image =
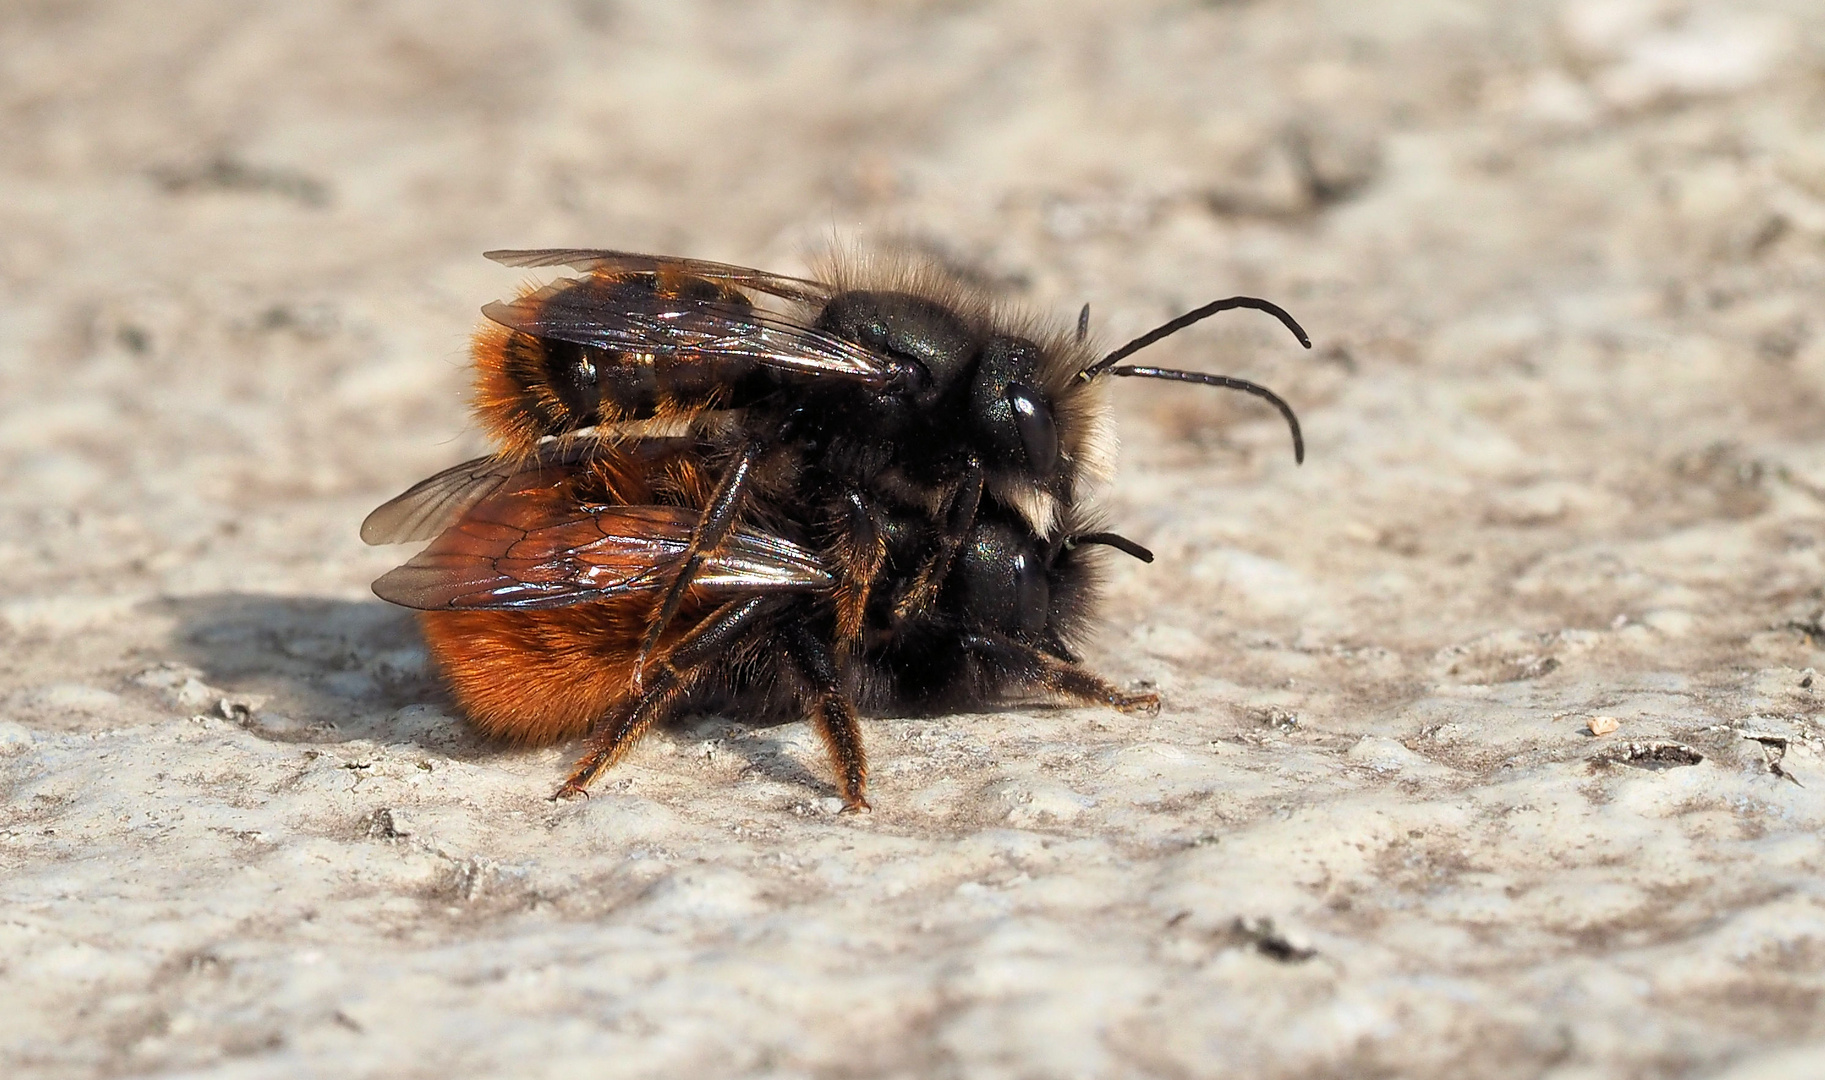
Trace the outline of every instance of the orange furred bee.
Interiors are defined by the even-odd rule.
[[[1147,549],[1093,524],[1086,489],[1110,473],[1113,437],[1105,390],[1108,376],[1157,378],[1242,390],[1275,405],[1291,427],[1296,460],[1304,453],[1293,410],[1271,391],[1240,379],[1121,363],[1137,350],[1219,311],[1249,307],[1277,316],[1308,349],[1311,342],[1290,316],[1269,302],[1241,296],[1206,304],[1099,358],[1086,344],[1087,306],[1073,335],[1011,316],[941,269],[908,259],[852,260],[812,281],[703,261],[594,250],[492,251],[488,257],[512,267],[567,266],[581,273],[484,309],[488,321],[475,337],[476,414],[500,452],[438,473],[372,512],[360,531],[367,543],[432,542],[373,586],[379,597],[418,610],[429,649],[470,719],[485,733],[527,744],[587,736],[587,749],[557,795],[580,794],[654,723],[684,712],[714,710],[757,721],[807,716],[827,746],[845,809],[865,809],[866,760],[856,715],[966,711],[1025,691],[1125,710],[1158,710],[1154,694],[1124,692],[1081,666],[1073,653],[1096,607],[1096,553],[1109,547],[1151,562]]]

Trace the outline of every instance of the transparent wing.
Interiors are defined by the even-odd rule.
[[[370,546],[430,540],[458,521],[465,512],[518,475],[531,469],[576,463],[601,446],[588,432],[545,441],[531,458],[494,455],[464,462],[429,477],[372,511],[360,526],[360,538]],[[655,456],[678,453],[690,444],[688,439],[645,439],[631,448],[623,447],[619,452]]]
[[[884,385],[901,373],[892,361],[852,342],[755,307],[738,297],[666,294],[640,279],[595,276],[559,281],[515,300],[491,303],[482,309],[485,316],[503,326],[539,337],[603,348],[612,352],[656,355],[675,361],[714,357],[740,357],[777,369],[849,379],[872,385]]]
[[[664,587],[682,558],[700,514],[695,509],[664,506],[579,506],[570,492],[571,469],[559,465],[516,474],[479,502],[413,559],[376,580],[372,589],[382,599],[419,610],[526,609],[559,607]],[[740,528],[699,568],[691,588],[711,596],[820,591],[834,586],[834,579],[815,554],[782,538]]]
[[[609,250],[565,248],[528,250],[497,250],[484,253],[484,257],[506,266],[525,267],[565,266],[582,271],[627,274],[677,275],[719,282],[792,300],[811,301],[827,299],[832,290],[822,283],[738,266],[707,261]]]

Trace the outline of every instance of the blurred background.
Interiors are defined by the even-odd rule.
[[[1651,516],[1739,501],[1737,446],[1810,434],[1821,356],[1808,321],[1825,223],[1817,20],[1808,4],[1572,0],[1566,3],[642,3],[581,0],[563,3],[168,4],[16,3],[4,15],[0,377],[10,407],[0,437],[12,502],[8,570],[27,593],[139,582],[154,589],[257,588],[273,567],[206,555],[258,549],[312,589],[354,590],[388,556],[352,545],[350,518],[406,481],[479,448],[464,418],[465,340],[479,305],[520,283],[478,257],[485,247],[599,244],[793,269],[833,237],[908,239],[1017,302],[1064,319],[1086,300],[1110,343],[1216,294],[1258,292],[1291,307],[1321,339],[1316,356],[1296,355],[1271,327],[1242,315],[1161,348],[1166,359],[1268,380],[1307,414],[1323,483],[1285,468],[1271,418],[1220,395],[1125,385],[1122,407],[1160,423],[1123,425],[1147,459],[1247,469],[1271,447],[1274,482],[1365,517],[1364,536],[1430,531],[1424,505],[1388,506],[1363,480],[1463,496],[1447,477],[1521,481],[1501,516],[1550,516],[1580,498]]]
[[[1261,380],[1301,411],[1311,453],[1295,470],[1279,419],[1248,400],[1160,385],[1116,387],[1125,459],[1105,506],[1160,562],[1116,568],[1100,668],[1160,685],[1170,709],[1147,733],[1055,713],[944,729],[972,747],[919,774],[937,733],[878,724],[869,737],[910,772],[885,773],[870,829],[893,834],[814,887],[762,876],[745,908],[681,902],[682,935],[720,933],[788,901],[854,966],[821,967],[791,948],[768,961],[835,999],[718,1005],[675,991],[700,1028],[654,1017],[568,1048],[707,1075],[1216,1075],[1216,1062],[1266,1075],[1696,1075],[1814,1030],[1825,913],[1793,898],[1825,863],[1801,840],[1755,890],[1720,868],[1764,857],[1753,836],[1815,820],[1786,802],[1753,823],[1691,810],[1802,797],[1742,732],[1775,730],[1790,770],[1818,745],[1807,697],[1825,603],[1825,450],[1817,427],[1825,376],[1825,14],[1813,0],[847,0],[424,0],[263,3],[12,0],[0,8],[0,695],[11,743],[13,905],[37,919],[11,970],[48,972],[11,1016],[23,1067],[74,1077],[245,1060],[245,1076],[305,1067],[372,1025],[307,995],[249,1013],[253,983],[173,990],[204,934],[151,929],[235,905],[193,890],[196,865],[260,863],[336,927],[328,953],[418,972],[423,948],[520,932],[510,918],[403,930],[296,867],[311,844],[365,833],[366,796],[275,809],[263,855],[145,844],[128,822],[143,804],[90,789],[89,738],[138,731],[153,762],[181,714],[213,711],[248,733],[248,762],[418,738],[493,776],[451,790],[476,817],[374,890],[438,897],[470,857],[522,864],[548,898],[632,858],[600,819],[571,866],[498,822],[558,761],[500,756],[456,739],[405,619],[368,599],[366,582],[405,556],[355,539],[364,512],[426,474],[486,449],[466,417],[466,341],[480,307],[523,280],[479,256],[497,247],[604,246],[800,271],[832,239],[910,244],[1009,301],[1065,322],[1089,301],[1096,336],[1113,345],[1211,297],[1250,292],[1289,307],[1317,339],[1307,354],[1268,319],[1235,314],[1161,344],[1152,360]],[[928,915],[978,870],[948,869],[862,913],[829,880],[862,880],[888,851],[938,853],[1019,827],[1096,844],[1134,885],[1095,902],[1031,900],[1066,940],[1111,935],[1096,965],[1066,946],[994,987],[954,978],[1002,914]],[[714,859],[756,865],[807,842],[779,809],[824,794],[813,744],[807,772],[754,790],[656,751],[638,773],[685,822],[662,842],[676,853],[746,813],[765,820]],[[1696,746],[1708,775],[1772,789],[1661,789],[1651,825],[1611,835],[1571,730],[1595,714],[1621,717],[1626,737]],[[1249,950],[1240,916],[1298,922],[1337,964],[1229,972],[1220,991],[1185,969]],[[1263,844],[1254,862],[1174,868],[1184,846],[1317,805],[1338,816]],[[1080,748],[1147,738],[1217,756],[1166,781],[1104,770]],[[65,903],[78,864],[102,881],[153,852],[144,895],[78,918]],[[143,781],[170,808],[207,804],[243,765],[210,779]],[[1380,814],[1387,827],[1314,862],[1275,858]],[[1441,811],[1523,775],[1539,782],[1465,825]],[[291,929],[247,936],[243,971],[289,956]],[[862,999],[887,1035],[865,1055],[837,1005]],[[464,1035],[438,1051],[467,1068],[516,1059]],[[1503,814],[1574,802],[1520,844]],[[1159,943],[1178,903],[1205,936]],[[878,919],[905,932],[860,946],[841,935]],[[79,942],[115,966],[57,968]],[[1092,802],[1035,796],[1040,771]],[[1751,947],[1718,927],[1787,925]],[[444,998],[397,984],[400,1007]]]

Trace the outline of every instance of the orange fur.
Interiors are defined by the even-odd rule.
[[[476,371],[471,407],[480,427],[509,455],[530,455],[543,435],[585,427],[590,419],[573,415],[550,385],[545,345],[535,336],[484,319],[472,337],[471,354]],[[699,360],[625,354],[622,362],[652,365],[658,378],[660,395],[649,414],[638,416],[617,410],[613,401],[604,399],[593,425],[605,427],[637,420],[688,427],[721,407],[728,395],[720,380],[703,377]],[[519,291],[522,300],[544,290],[529,285]],[[668,280],[662,277],[662,293]]]
[[[432,658],[448,680],[466,714],[483,734],[515,743],[539,745],[582,736],[633,687],[633,663],[646,632],[653,604],[651,595],[638,592],[557,609],[425,611],[418,618]],[[607,505],[644,505],[660,502],[693,507],[703,507],[715,483],[699,462],[683,457],[644,458],[633,453],[606,452],[591,458],[586,470],[569,483],[564,500]],[[704,615],[706,605],[687,594],[686,604],[655,650],[662,655]]]
[[[521,744],[549,744],[591,733],[604,742],[581,763],[566,788],[578,789],[626,750],[652,720],[674,707],[691,677],[635,706],[635,666],[655,607],[651,595],[637,592],[546,610],[434,610],[419,614],[425,641],[467,716],[483,734]],[[474,411],[478,423],[508,457],[531,457],[545,437],[592,427],[603,448],[579,468],[563,497],[577,504],[707,506],[723,463],[661,447],[665,439],[739,421],[724,410],[739,372],[731,359],[592,351],[595,362],[650,367],[655,389],[622,410],[605,398],[593,416],[574,416],[552,384],[552,356],[539,338],[488,321],[473,335]],[[1061,453],[1083,488],[1108,476],[1115,446],[1104,383],[1078,377],[1098,354],[1070,331],[1010,312],[939,263],[908,251],[875,260],[835,251],[821,274],[834,294],[854,289],[898,290],[926,298],[952,310],[981,335],[1016,333],[1036,341],[1044,358],[1037,375],[1057,417]],[[882,537],[834,537],[845,572],[835,594],[839,645],[858,650],[871,591],[888,554]],[[861,808],[866,768],[850,704],[834,696],[812,704],[814,724],[830,749],[845,801]],[[1016,510],[1042,539],[1070,531],[1073,495],[1019,477],[996,480],[986,496]],[[1093,676],[1061,663],[1045,685],[1080,700],[1129,701]],[[703,597],[691,593],[654,648],[653,660],[662,659],[712,611]],[[772,460],[754,472],[753,492],[789,494],[796,477],[787,464]],[[662,266],[651,279],[662,295],[705,285],[687,269]],[[810,292],[787,295],[786,314],[808,324],[817,314]],[[907,599],[929,605],[941,582],[934,578],[916,587]],[[763,508],[751,505],[744,523],[765,530],[775,526]],[[740,287],[717,281],[714,286],[728,300],[747,296]],[[600,271],[553,290],[613,277]],[[657,437],[634,431],[641,426],[669,429]],[[617,732],[616,710],[633,726]],[[933,515],[943,498],[933,491]],[[528,286],[521,299],[544,290]]]
[[[543,347],[536,338],[485,320],[473,335],[471,351],[476,373],[471,407],[481,427],[508,455],[527,455],[533,451],[543,433],[551,427],[554,419],[567,415],[555,394],[530,392],[525,387],[543,387]]]
[[[466,715],[483,734],[517,744],[543,745],[583,736],[594,723],[627,697],[633,685],[633,661],[644,633],[651,605],[650,596],[638,595],[548,610],[431,611],[419,613],[420,625],[430,653],[452,687]],[[664,654],[703,617],[703,605],[692,605],[668,629],[657,652]]]

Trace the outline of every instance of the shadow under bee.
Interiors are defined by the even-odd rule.
[[[795,718],[744,719],[727,709],[711,709],[686,715],[663,728],[677,743],[677,753],[704,756],[714,770],[755,777],[817,799],[841,794],[832,781],[806,763],[822,754],[816,747],[794,746],[795,740],[781,730],[796,722]],[[727,763],[713,760],[725,756],[731,760]]]
[[[278,741],[328,743],[359,739],[391,744],[417,743],[462,757],[482,752],[487,744],[467,730],[428,665],[425,651],[411,616],[381,602],[226,593],[160,600],[148,606],[148,612],[173,620],[167,658],[196,671],[208,692],[179,685],[166,691],[188,706],[239,721],[251,731]]]
[[[513,745],[479,735],[463,719],[429,663],[413,614],[380,602],[231,593],[159,600],[145,610],[175,623],[162,658],[197,671],[209,694],[191,690],[185,706],[240,721],[249,731],[275,741],[328,744],[362,739],[386,745],[418,745],[464,761],[514,752]],[[744,719],[713,707],[690,713],[668,726],[682,753],[701,743],[742,762],[742,770],[819,797],[834,793],[834,787],[797,759],[789,740],[774,732],[790,719]],[[182,670],[173,670],[168,693],[183,695]]]

